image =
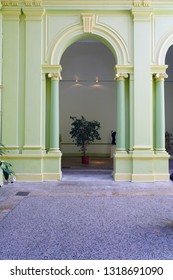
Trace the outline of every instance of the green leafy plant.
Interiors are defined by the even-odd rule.
[[[4,178],[6,181],[11,180],[11,182],[13,182],[13,178],[15,174],[13,170],[11,169],[12,165],[10,163],[2,161],[0,161],[0,167],[2,170]]]
[[[72,119],[71,127],[72,125],[70,133],[71,137],[77,146],[81,148],[78,149],[80,150],[83,156],[86,156],[86,153],[88,145],[96,140],[102,140],[98,131],[100,128],[100,124],[98,121],[92,120],[94,121],[89,121],[84,118],[84,116],[81,116],[81,118],[74,117],[70,116],[71,121]]]
[[[13,170],[12,169],[12,165],[10,163],[6,162],[7,161],[0,160],[0,167],[3,173],[3,176],[6,181],[12,180],[11,181],[12,183],[15,176],[15,174]],[[0,144],[0,156],[3,156],[5,153],[5,146],[2,144]]]

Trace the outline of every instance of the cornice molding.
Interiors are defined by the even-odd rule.
[[[80,6],[98,6],[104,6],[108,7],[119,6],[124,7],[122,6],[137,7],[148,7],[152,6],[169,5],[173,5],[172,0],[152,1],[154,0],[123,0],[125,1],[119,0],[104,1],[102,0],[94,0],[82,1],[78,0],[74,1],[66,0],[67,1],[59,0],[42,0],[43,5],[48,6],[56,6],[56,5],[60,6],[64,6],[68,7],[68,6],[72,7],[72,6],[76,7],[75,6],[81,7]]]
[[[50,75],[54,75],[55,73],[59,73],[60,76],[60,74],[62,70],[62,69],[61,65],[57,65],[45,64],[46,65],[42,65],[42,73],[45,74],[49,74],[49,76],[50,78]]]
[[[33,7],[44,6],[45,8],[52,9],[61,9],[70,10],[72,11],[77,9],[78,10],[89,10],[87,11],[93,10],[91,11],[98,10],[108,10],[106,11],[115,10],[120,10],[118,9],[125,10],[130,10],[134,8],[138,8],[142,9],[151,7],[156,9],[158,8],[162,9],[162,7],[169,9],[171,5],[173,9],[173,1],[171,0],[160,1],[146,0],[112,0],[108,1],[98,0],[90,0],[86,1],[82,0],[75,0],[77,1],[68,0],[62,1],[64,0],[0,0],[2,6],[13,6],[28,7]]]
[[[150,68],[151,74],[164,73],[166,73],[166,69],[168,68],[168,65],[151,65]]]
[[[23,8],[22,9],[22,10],[28,21],[29,20],[41,20],[41,19],[44,14],[45,10],[41,7],[29,7],[31,6]]]
[[[144,1],[140,0],[141,1],[137,0],[134,0],[133,2],[133,6],[138,7],[143,7],[141,6],[145,7],[149,7],[151,5],[151,1],[147,1],[143,0]]]
[[[24,4],[22,5],[24,6],[41,6],[42,4],[42,0],[22,0],[24,1],[18,0],[2,0],[1,2],[2,6],[16,6]]]
[[[5,0],[1,1],[2,6],[9,6],[10,4],[10,0]]]
[[[147,8],[142,7],[144,8],[132,8],[133,21],[150,21],[151,19],[152,14],[153,16],[153,9],[149,8],[145,7]]]
[[[115,65],[114,70],[117,74],[125,73],[132,74],[134,70],[134,66],[132,65],[117,65],[119,64]]]
[[[4,19],[4,20],[13,21],[19,20],[19,17],[21,13],[21,9],[20,8],[15,6],[16,7],[12,6],[14,7],[5,6],[4,8],[3,6],[2,12]]]
[[[24,0],[25,5],[28,6],[41,6],[42,4],[42,0]]]
[[[11,3],[12,6],[18,6],[19,5],[19,1],[17,0],[12,0]]]

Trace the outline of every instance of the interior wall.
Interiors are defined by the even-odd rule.
[[[173,46],[171,46],[167,52],[165,64],[168,65],[167,73],[169,78],[165,79],[165,130],[168,132],[173,134]]]
[[[96,142],[88,147],[88,153],[98,155],[110,155],[111,130],[116,130],[116,86],[114,78],[115,74],[114,69],[116,63],[110,50],[104,45],[95,41],[80,41],[70,46],[64,53],[61,60],[62,72],[62,80],[60,83],[60,132],[62,140],[61,149],[63,155],[78,154],[78,149],[73,143],[69,133],[71,128],[71,123],[70,116],[80,117],[82,115],[89,120],[96,120],[100,122],[101,126],[100,132],[101,140]],[[95,82],[97,78],[99,82]]]

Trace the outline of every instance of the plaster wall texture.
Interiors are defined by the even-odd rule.
[[[7,147],[9,151],[7,158],[14,164],[18,180],[32,180],[61,179],[61,152],[59,148],[59,138],[56,145],[52,140],[54,136],[59,134],[59,122],[63,127],[66,122],[65,118],[61,119],[61,107],[65,112],[64,104],[58,105],[59,97],[61,102],[63,92],[68,95],[67,86],[61,86],[61,60],[66,51],[73,43],[83,39],[100,41],[108,47],[115,61],[114,77],[116,77],[115,93],[116,99],[115,110],[111,109],[111,118],[110,127],[104,127],[108,131],[112,127],[118,130],[119,139],[123,139],[123,143],[117,142],[117,150],[114,156],[113,179],[118,180],[147,181],[168,180],[168,156],[162,144],[165,131],[164,98],[164,82],[166,70],[165,59],[167,51],[173,43],[172,27],[173,13],[173,6],[171,2],[139,1],[117,1],[106,3],[86,1],[68,1],[66,5],[57,1],[52,2],[38,1],[7,1],[1,1],[1,19],[3,40],[2,69],[2,83],[3,87],[2,102],[2,141]],[[102,98],[104,105],[103,110],[104,117],[113,105],[113,87],[112,82],[108,91],[111,96],[108,103]],[[58,96],[56,105],[52,99],[56,90]],[[56,126],[52,128],[52,121]],[[93,70],[91,65],[89,73]],[[56,115],[57,120],[52,119]],[[94,112],[94,105],[91,114]],[[76,99],[80,100],[79,95]],[[6,124],[10,123],[10,127]]]

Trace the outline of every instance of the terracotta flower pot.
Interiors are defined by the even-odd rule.
[[[89,164],[89,156],[83,156],[81,157],[82,161],[82,164]]]

